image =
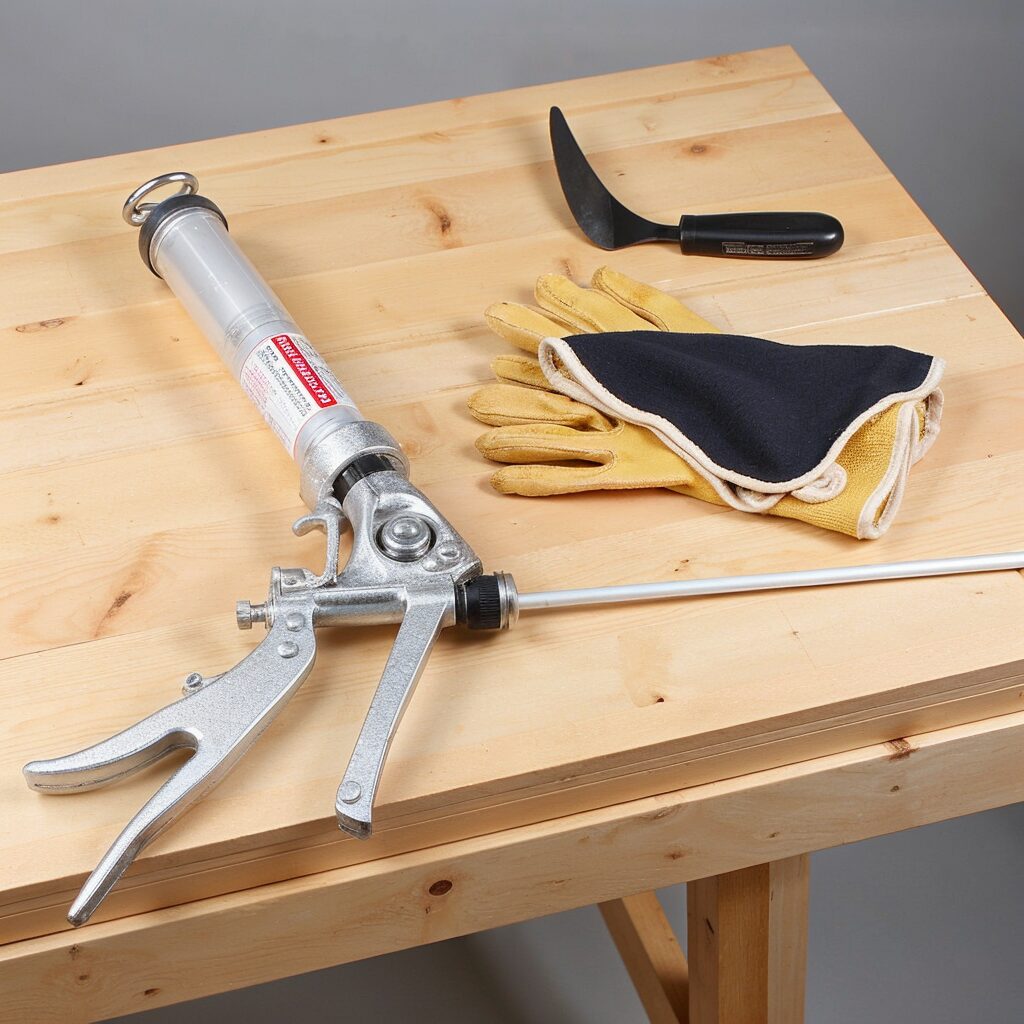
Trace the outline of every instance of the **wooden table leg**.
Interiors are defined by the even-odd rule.
[[[667,919],[655,892],[645,892],[599,904],[599,908],[640,998],[651,1024],[688,1024],[688,975],[687,960]]]
[[[807,945],[807,918],[809,883],[809,856],[802,855],[694,881],[688,884],[688,955],[690,967],[690,1024],[799,1024],[803,1019]]]

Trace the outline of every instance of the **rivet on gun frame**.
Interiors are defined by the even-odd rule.
[[[279,656],[286,659],[294,657],[298,652],[298,645],[291,641],[287,641],[280,644],[277,649]]]
[[[362,790],[358,783],[351,781],[347,781],[340,787],[338,795],[342,803],[349,804],[355,803],[362,797]]]
[[[447,541],[437,546],[435,553],[438,558],[446,562],[451,562],[457,560],[461,554],[460,546],[453,541]]]
[[[285,624],[287,629],[291,631],[297,631],[302,627],[305,621],[304,617],[299,612],[289,612],[285,618]]]

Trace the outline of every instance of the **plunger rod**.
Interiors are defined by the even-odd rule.
[[[548,609],[657,600],[782,589],[828,586],[864,582],[1024,569],[1024,550],[1000,553],[797,571],[723,577],[705,579],[611,586],[518,594],[518,607],[520,612]]]

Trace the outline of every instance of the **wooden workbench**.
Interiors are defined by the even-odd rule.
[[[145,271],[119,205],[135,185],[161,171],[189,169],[366,414],[394,432],[413,461],[413,476],[491,567],[512,572],[523,590],[708,576],[1024,548],[1024,348],[1020,337],[793,51],[784,47],[3,175],[0,179],[0,517],[0,942],[0,1021],[65,1021],[112,1016],[695,878],[693,913],[727,915],[736,884],[744,907],[790,889],[795,899],[782,948],[766,915],[763,970],[751,983],[795,1019],[805,852],[1023,798],[1024,581],[1017,572],[526,616],[510,635],[443,637],[402,726],[378,797],[378,833],[366,844],[338,834],[332,797],[392,639],[388,628],[325,633],[315,673],[237,771],[148,849],[86,928],[71,934],[62,918],[77,886],[166,771],[157,767],[119,785],[62,799],[29,792],[19,774],[23,762],[84,747],[172,700],[188,671],[219,672],[249,651],[254,638],[233,629],[233,601],[263,594],[271,565],[319,565],[322,541],[289,533],[300,509],[296,470],[163,283]],[[947,359],[943,435],[913,475],[900,517],[886,538],[868,543],[701,504],[667,492],[513,499],[490,490],[465,400],[504,345],[484,327],[481,310],[496,299],[528,299],[536,275],[556,269],[584,282],[602,262],[670,291],[721,328],[794,342],[900,343]],[[824,209],[844,221],[847,243],[838,255],[814,264],[683,258],[673,246],[646,246],[605,256],[574,228],[551,165],[546,126],[550,104],[561,104],[598,170],[626,203],[653,217],[741,209]],[[691,940],[691,956],[715,965],[691,993],[695,1020],[727,1019],[728,953]]]

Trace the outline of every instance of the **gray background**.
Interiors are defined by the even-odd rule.
[[[587,2],[583,0],[452,0],[436,6],[414,0],[265,3],[6,2],[0,9],[0,169],[8,170],[510,87],[791,42],[822,80],[1019,328],[1024,325],[1024,299],[1020,291],[1022,202],[1016,188],[1024,161],[1022,112],[1024,5],[1008,0],[895,0]],[[808,1019],[813,1022],[1017,1022],[1024,1019],[1024,887],[1024,809],[1013,807],[823,853],[814,856]],[[358,1019],[632,1023],[643,1016],[596,910],[588,909],[137,1016],[141,1024],[243,1020],[254,1022]],[[685,931],[682,888],[661,894],[678,928]]]

